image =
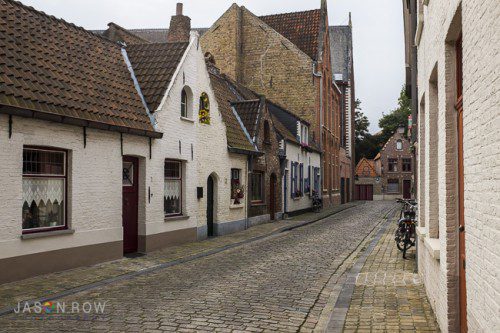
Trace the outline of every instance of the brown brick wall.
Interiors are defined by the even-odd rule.
[[[387,187],[388,179],[399,179],[399,192],[395,194],[403,194],[403,180],[412,180],[412,174],[414,169],[409,172],[402,172],[402,162],[403,158],[411,159],[411,164],[413,168],[413,155],[411,152],[411,145],[409,141],[401,134],[395,133],[387,142],[385,146],[380,153],[381,154],[380,158],[382,169],[382,174],[381,181],[385,191],[387,194]],[[389,172],[388,165],[388,158],[394,158],[398,160],[397,168],[398,172]],[[403,150],[396,150],[396,141],[401,138],[403,145]],[[412,188],[414,186],[412,181]]]

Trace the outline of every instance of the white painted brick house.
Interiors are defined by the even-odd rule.
[[[500,264],[499,256],[500,220],[499,202],[500,198],[499,161],[500,141],[498,129],[500,116],[499,78],[500,56],[498,47],[500,40],[500,3],[495,0],[465,0],[461,1],[428,0],[418,2],[418,24],[415,39],[418,49],[418,183],[419,219],[418,266],[426,287],[428,295],[442,331],[447,332],[496,332],[500,327],[500,286],[499,282]]]

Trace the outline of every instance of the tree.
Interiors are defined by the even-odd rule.
[[[398,107],[387,114],[383,114],[382,118],[379,121],[379,126],[382,130],[381,136],[384,143],[393,135],[399,126],[399,125],[403,125],[405,128],[405,133],[407,133],[408,121],[408,117],[411,113],[411,101],[406,94],[404,87],[401,90],[400,95],[398,99]]]
[[[368,118],[364,115],[360,106],[361,102],[359,99],[356,99],[355,104],[355,135],[356,143],[357,143],[363,140],[369,132],[368,133],[368,128],[370,124]]]

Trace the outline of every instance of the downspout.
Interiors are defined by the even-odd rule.
[[[322,73],[318,72],[318,73],[314,70],[316,70],[317,62],[315,61],[313,62],[312,71],[313,77],[319,77],[320,79],[320,111],[319,128],[320,130],[318,134],[319,134],[319,145],[321,150],[323,149],[322,134],[322,121],[324,117],[323,116],[323,87],[322,80],[323,82],[323,77]],[[322,152],[321,156],[320,177],[320,184],[319,182],[320,187],[318,195],[322,198],[323,196],[323,192],[322,194],[323,188],[323,178],[324,168],[322,167],[324,164],[324,155]]]

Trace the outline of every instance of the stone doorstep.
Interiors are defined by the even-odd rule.
[[[258,225],[243,231],[198,242],[188,243],[155,251],[139,258],[129,259],[124,258],[91,266],[77,268],[64,271],[51,273],[0,285],[0,316],[11,313],[18,302],[33,304],[38,301],[43,302],[56,299],[131,278],[214,254],[253,242],[314,223],[360,204],[353,202],[315,213],[306,213],[307,219],[299,219],[301,215],[296,216],[291,220],[285,220],[286,225],[281,221],[277,223],[272,223],[273,227],[269,228],[270,223]],[[48,291],[44,291],[39,287],[45,285],[49,279],[52,285],[51,274],[56,280],[67,279],[75,281],[83,276],[87,283]],[[19,301],[13,293],[13,290],[25,290],[31,281],[34,295],[30,295],[26,298]],[[170,258],[161,261],[161,251],[170,250]],[[120,267],[128,262],[130,266],[125,268]],[[55,283],[61,287],[65,283]],[[111,272],[106,274],[106,269]]]

